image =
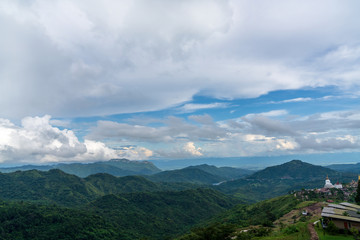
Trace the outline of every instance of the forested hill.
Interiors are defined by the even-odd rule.
[[[116,227],[128,235],[128,239],[139,239],[146,236],[147,237],[152,236],[151,239],[162,239],[172,235],[190,230],[191,227],[234,206],[234,200],[216,191],[209,189],[192,189],[190,190],[171,192],[133,193],[114,195],[107,195],[87,205],[86,208],[96,212],[102,212],[107,219],[111,219]]]
[[[265,169],[257,172],[248,177],[250,179],[303,179],[308,180],[322,178],[324,179],[327,175],[334,176],[339,175],[339,173],[333,170],[324,167],[311,164],[298,160],[292,160],[292,161],[279,165],[265,168]]]
[[[153,181],[160,182],[186,182],[190,183],[207,184],[211,184],[219,182],[224,180],[226,178],[216,175],[212,174],[196,168],[183,168],[185,169],[166,171],[164,171],[153,175],[147,176],[147,178]]]
[[[1,184],[0,191],[0,199],[13,200],[22,200],[35,201],[47,203],[55,203],[67,206],[75,206],[89,202],[107,194],[114,194],[134,192],[172,191],[177,190],[181,190],[198,187],[192,184],[170,183],[155,183],[139,176],[117,177],[107,174],[100,174],[92,175],[86,178],[81,178],[74,175],[68,174],[56,169],[45,172],[36,170],[24,171],[19,171],[11,173],[0,173],[0,180]]]
[[[183,191],[150,192],[114,194],[106,195],[86,204],[74,208],[63,207],[52,204],[42,205],[26,202],[8,202],[0,201],[0,239],[35,239],[39,240],[52,239],[92,239],[96,240],[141,239],[157,240],[166,239],[189,230],[192,226],[232,207],[235,202],[230,198],[216,191],[209,189],[194,189]]]
[[[183,169],[199,169],[208,173],[219,176],[226,180],[236,179],[241,178],[248,175],[250,175],[255,172],[254,171],[240,168],[228,167],[218,167],[211,165],[205,164],[201,164],[203,165],[190,166]]]
[[[38,170],[45,171],[52,169],[59,169],[67,173],[76,175],[80,177],[86,177],[93,174],[100,173],[107,173],[116,176],[141,175],[155,174],[162,171],[150,162],[146,161],[132,161],[125,159],[111,159],[113,160],[99,162],[89,163],[71,163],[67,164],[45,165],[40,166],[34,165],[28,165],[16,167],[4,168],[0,168],[0,172],[6,173],[18,171],[34,170]]]
[[[159,173],[147,176],[145,177],[153,181],[160,182],[184,182],[202,184],[212,184],[217,183],[228,180],[242,178],[254,172],[252,171],[238,168],[226,167],[218,167],[205,164],[201,165],[191,166],[181,169],[164,171]]]
[[[267,199],[286,194],[290,191],[295,190],[299,190],[302,188],[316,188],[323,187],[327,175],[334,182],[350,182],[358,177],[356,174],[338,172],[330,169],[300,161],[301,160],[295,160],[279,165],[266,168],[247,177],[231,181],[224,182],[218,186],[214,186],[214,188],[225,193],[233,195],[250,202],[254,202]]]
[[[360,163],[355,163],[357,164],[334,164],[326,166],[326,167],[336,171],[346,172],[350,172],[360,174]]]

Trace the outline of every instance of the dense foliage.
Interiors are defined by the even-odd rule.
[[[63,208],[58,206],[46,205],[41,205],[19,202],[14,202],[10,203],[4,202],[0,202],[0,238],[9,240],[36,239],[40,240],[44,239],[66,239],[70,240],[77,239],[100,239],[125,239],[120,232],[109,223],[104,220],[101,216],[85,211],[74,209]]]
[[[358,204],[360,204],[360,181],[359,179],[357,189],[355,197],[355,202]]]
[[[147,176],[147,178],[153,181],[160,182],[184,182],[202,184],[211,184],[220,182],[225,180],[225,178],[220,176],[211,174],[200,169],[194,168],[186,168],[178,170],[165,171],[149,176]]]
[[[239,198],[255,202],[263,199],[284,194],[295,189],[323,186],[324,182],[324,175],[317,179],[312,171],[318,171],[319,167],[305,164],[309,177],[302,179],[288,176],[303,163],[298,161],[293,161],[287,164],[270,168],[273,173],[273,178],[267,178],[269,171],[268,169],[248,177],[232,181],[228,180],[218,186],[206,186],[220,190],[224,193],[208,188],[199,188],[216,181],[224,181],[222,174],[237,172],[233,169],[224,169],[203,165],[172,171],[166,171],[153,175],[157,182],[138,176],[116,177],[105,173],[101,173],[82,178],[54,169],[47,172],[35,170],[0,174],[0,198],[7,201],[0,203],[0,239],[171,239],[188,231],[189,233],[179,238],[183,240],[192,239],[229,239],[233,236],[244,239],[269,235],[274,220],[293,209],[300,202],[292,195],[283,196],[249,205],[240,202]],[[262,226],[246,232],[238,231],[242,228],[249,228],[253,225]],[[292,234],[290,230],[301,229],[297,227],[293,229],[286,228],[283,234]],[[231,195],[240,197],[235,200]],[[345,177],[341,174],[333,176]]]
[[[209,189],[194,189],[185,191],[171,192],[135,193],[122,194],[120,195],[108,195],[98,199],[87,206],[86,209],[90,209],[95,212],[101,212],[107,219],[111,219],[116,226],[129,234],[131,240],[144,236],[152,237],[150,239],[162,239],[175,234],[183,232],[190,229],[194,225],[215,215],[235,205],[233,201],[219,192]]]
[[[111,194],[102,197],[88,204],[74,208],[67,208],[48,204],[44,205],[22,202],[0,202],[0,239],[139,239],[143,238],[150,239],[165,239],[176,234],[182,233],[197,223],[205,220],[233,206],[233,201],[224,195],[211,189],[194,189],[185,191],[142,193],[131,193],[116,195]]]
[[[218,186],[214,186],[214,188],[227,194],[230,194],[249,202],[254,202],[267,199],[286,194],[294,190],[299,190],[303,188],[319,188],[323,186],[327,175],[333,180],[341,182],[349,182],[357,177],[355,174],[341,173],[322,167],[302,162],[298,160],[293,160],[293,161],[280,165],[267,168],[257,172],[245,178],[225,182]]]
[[[321,178],[324,179],[327,175],[335,177],[339,175],[339,173],[331,169],[320,166],[314,165],[298,160],[292,160],[292,161],[279,165],[266,168],[263,170],[257,172],[248,177],[251,179],[304,179],[309,180]]]
[[[236,223],[239,226],[243,227],[253,225],[268,225],[280,217],[294,208],[299,202],[294,196],[290,195],[287,195],[263,201],[250,205],[240,204],[229,210],[217,217],[212,220],[214,222],[218,222],[234,224]]]
[[[146,161],[132,161],[125,159],[113,159],[109,161],[98,162],[85,164],[79,163],[63,164],[49,165],[40,166],[32,165],[28,165],[17,167],[5,168],[1,168],[0,171],[4,173],[19,171],[36,170],[47,171],[53,169],[59,169],[67,173],[76,175],[80,177],[86,177],[92,174],[101,173],[107,173],[116,176],[140,175],[144,175],[157,173],[161,171],[155,165],[150,162]]]
[[[46,203],[55,203],[66,206],[75,206],[87,203],[107,194],[115,194],[133,192],[171,191],[188,189],[198,187],[188,183],[154,183],[140,176],[117,177],[107,174],[100,174],[92,175],[84,179],[73,175],[67,174],[57,169],[53,169],[47,172],[32,170],[23,172],[19,171],[12,173],[0,173],[1,188],[0,186],[0,198],[7,200],[21,200],[34,201]]]
[[[249,175],[253,173],[253,171],[239,168],[227,167],[218,167],[206,164],[201,164],[203,165],[191,166],[184,169],[199,169],[208,173],[222,177],[224,180],[228,180],[241,178],[247,175]]]
[[[231,237],[237,236],[237,239],[251,239],[254,237],[259,237],[268,235],[271,231],[270,227],[271,227],[274,221],[295,208],[295,207],[299,202],[294,196],[290,195],[279,197],[250,205],[241,204],[211,219],[206,226],[195,228],[189,233],[179,238],[179,240],[207,240],[205,239],[222,240],[231,239]],[[254,225],[261,225],[265,227],[247,230],[244,232],[238,230],[239,228],[248,227]]]

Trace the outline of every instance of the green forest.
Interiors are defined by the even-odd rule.
[[[118,177],[107,173],[97,173],[83,178],[72,174],[66,173],[59,169],[17,171],[0,174],[0,222],[0,239],[6,239],[155,239],[179,239],[183,240],[198,239],[227,239],[237,233],[238,239],[247,239],[264,237],[274,231],[274,222],[293,209],[305,200],[286,193],[308,186],[321,186],[326,175],[346,181],[355,175],[332,170],[298,161],[293,161],[253,173],[231,168],[218,168],[213,166],[201,165],[170,171],[157,172],[151,175]],[[239,234],[239,229],[254,226],[259,226],[244,233]],[[306,171],[299,175],[294,174],[302,168]],[[316,201],[316,196],[311,195],[311,199]]]

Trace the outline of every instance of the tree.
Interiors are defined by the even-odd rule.
[[[360,204],[360,179],[358,182],[357,192],[356,193],[355,202],[358,204]]]

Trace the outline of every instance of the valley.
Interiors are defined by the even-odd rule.
[[[292,225],[286,218],[286,214],[299,211],[301,204],[311,201],[314,205],[328,199],[343,200],[340,195],[333,199],[320,194],[307,192],[303,189],[322,188],[325,177],[345,183],[358,178],[354,173],[341,172],[295,160],[255,172],[234,168],[206,165],[190,166],[182,169],[162,171],[150,163],[153,174],[147,172],[142,175],[133,173],[137,171],[144,171],[144,165],[149,167],[148,163],[139,162],[135,163],[124,160],[111,160],[100,165],[117,164],[116,168],[128,171],[128,176],[115,176],[108,173],[106,168],[94,168],[94,164],[88,164],[72,170],[76,175],[70,174],[54,167],[46,170],[28,166],[4,170],[0,175],[1,223],[0,236],[5,239],[27,239],[36,233],[39,239],[47,239],[55,233],[58,239],[212,239],[227,239],[223,236],[247,236],[268,235],[278,233],[298,222],[300,218],[294,217]],[[86,167],[97,173],[80,177]],[[208,238],[203,236],[210,232],[219,238]],[[75,229],[68,228],[73,224],[79,227]],[[251,231],[240,232],[245,228],[251,228]],[[120,162],[125,168],[120,168]],[[75,165],[69,164],[68,168]]]

